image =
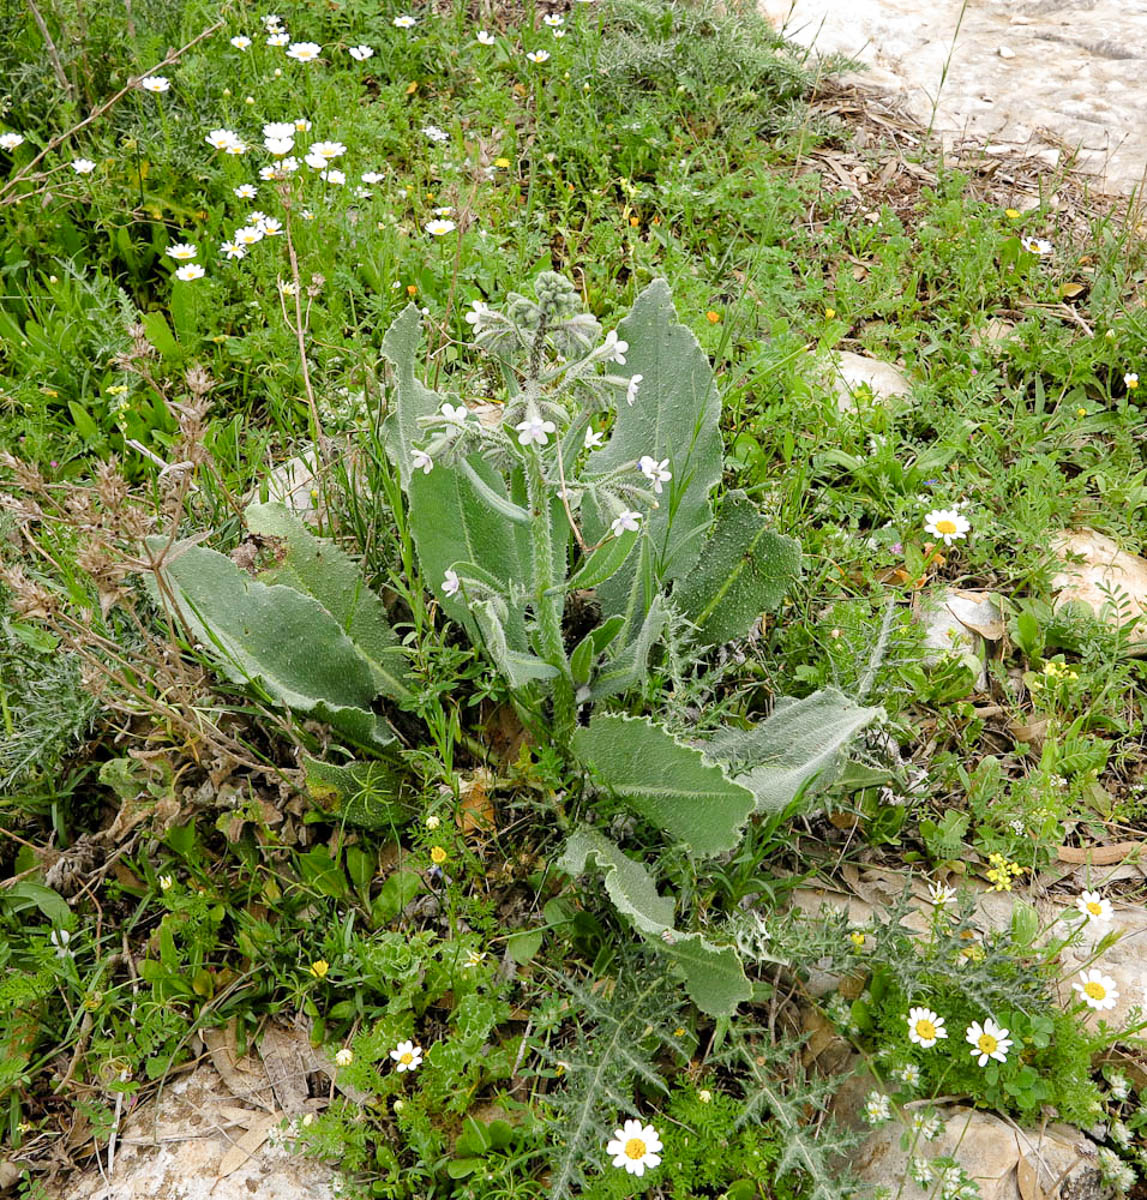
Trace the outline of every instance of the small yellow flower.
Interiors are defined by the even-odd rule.
[[[865,943],[865,936],[863,932],[855,931],[850,934],[850,940],[855,948],[859,950],[863,948]]]
[[[836,314],[835,308],[830,307],[826,307],[824,311],[824,315],[826,319],[830,320],[834,318]]]
[[[113,385],[105,389],[107,395],[112,396],[117,396],[125,393],[130,389],[125,385]]]
[[[99,1009],[102,1003],[103,997],[101,992],[97,991],[89,992],[84,998],[83,1007],[89,1012],[93,1012]]]
[[[511,166],[509,158],[504,157],[499,157],[494,160],[494,166],[500,169],[507,169]]]
[[[1019,210],[1013,208],[1009,208],[1004,211],[1006,216],[1011,219],[1018,219],[1021,215]]]
[[[312,976],[318,979],[325,978],[329,970],[329,964],[323,958],[315,961],[311,964],[309,969]]]
[[[684,1036],[686,1032],[684,1028],[679,1026],[675,1030],[673,1036],[679,1038]]]
[[[717,311],[711,310],[706,313],[706,318],[710,323],[715,324],[721,322],[721,315]]]
[[[437,865],[441,865],[446,861],[448,856],[446,850],[438,845],[434,845],[430,851],[430,856],[433,863]]]
[[[1078,418],[1083,418],[1087,416],[1087,409],[1083,407],[1078,407],[1076,410],[1076,414]]]
[[[418,287],[414,284],[409,284],[407,288],[408,295],[412,297],[416,295],[418,291]]]

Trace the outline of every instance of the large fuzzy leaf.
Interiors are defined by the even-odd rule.
[[[656,943],[682,970],[689,996],[701,1010],[713,1016],[731,1016],[739,1003],[751,997],[752,989],[734,947],[716,947],[699,933],[682,933],[673,928],[674,902],[658,894],[655,882],[642,865],[626,856],[618,847],[593,828],[583,827],[570,837],[557,864],[560,869],[571,875],[583,874],[593,865],[602,872],[604,886],[613,904],[642,934]]]
[[[423,384],[415,374],[415,362],[421,340],[421,315],[417,306],[411,302],[393,321],[383,338],[382,353],[391,363],[395,372],[395,384],[385,425],[385,437],[388,454],[398,467],[403,488],[408,489],[415,470],[412,461],[412,449],[415,443],[425,441],[426,431],[418,422],[420,417],[430,417],[440,409],[442,398]]]
[[[276,703],[327,722],[361,745],[380,748],[395,741],[382,720],[369,709],[378,691],[370,664],[323,606],[313,597],[284,585],[266,585],[252,579],[225,556],[202,546],[185,543],[174,545],[159,570],[168,593],[195,638],[209,650],[226,676],[238,683],[259,685]],[[147,544],[158,559],[167,546],[166,538],[152,537]],[[155,591],[164,601],[168,597],[156,586]]]
[[[379,596],[364,582],[359,567],[333,542],[316,537],[280,503],[251,504],[244,513],[248,527],[254,533],[281,539],[286,545],[286,554],[275,565],[260,572],[261,582],[286,584],[314,597],[334,618],[370,664],[379,692],[397,700],[410,699],[407,661]]]
[[[860,730],[884,715],[880,707],[861,707],[833,687],[803,699],[780,704],[769,717],[749,730],[726,730],[702,746],[712,759],[722,762],[737,781],[753,791],[757,812],[780,813],[803,789],[809,793],[832,782],[844,761],[847,745]]]
[[[719,430],[720,402],[709,360],[692,332],[678,321],[666,281],[657,279],[640,293],[629,315],[619,325],[619,336],[630,343],[623,374],[643,376],[634,405],[621,402],[609,442],[590,456],[587,469],[591,475],[612,470],[644,455],[668,460],[673,477],[666,487],[659,506],[647,514],[641,554],[644,559],[633,574],[623,572],[598,588],[598,598],[606,615],[625,614],[629,623],[627,638],[634,636],[662,583],[684,577],[696,561],[712,517],[709,495],[722,476],[722,444]],[[586,502],[588,537],[597,542],[612,519],[612,513],[597,512],[592,502]]]
[[[700,751],[687,746],[647,719],[600,713],[574,734],[573,747],[579,759],[596,771],[601,781],[635,810],[698,855],[712,855],[732,848],[738,842],[740,831],[755,806],[752,791],[731,779],[720,764],[707,761]]]
[[[702,645],[715,645],[746,634],[760,614],[775,610],[799,575],[801,555],[799,542],[768,530],[766,520],[743,491],[733,491],[724,498],[714,528],[691,572],[674,588],[673,601],[680,611],[697,625]]]

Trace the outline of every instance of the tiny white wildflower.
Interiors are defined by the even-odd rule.
[[[343,1047],[335,1054],[335,1064],[339,1067],[348,1067],[353,1063],[354,1059],[353,1051],[349,1048]]]
[[[527,59],[534,64],[541,64],[547,62],[551,56],[548,51],[542,50],[528,52],[526,55]]]
[[[595,449],[600,447],[603,443],[604,437],[604,433],[593,429],[592,427],[587,427],[583,444],[585,449]]]
[[[455,596],[458,592],[460,588],[460,580],[458,574],[451,569],[446,570],[442,587],[442,591],[446,596],[451,597]]]
[[[600,356],[625,366],[625,354],[628,350],[628,342],[619,339],[616,330],[611,330],[607,335],[600,352]]]
[[[462,405],[455,406],[447,402],[442,405],[440,411],[442,417],[449,422],[457,424],[465,424],[470,414],[470,410]]]
[[[421,1064],[423,1052],[421,1047],[417,1046],[411,1041],[406,1041],[398,1044],[390,1053],[390,1057],[396,1064],[397,1073],[411,1072],[417,1069]]]
[[[349,55],[357,61],[361,62],[371,58],[374,54],[373,48],[367,45],[360,45],[348,48]]]
[[[74,172],[80,175],[90,175],[95,171],[96,165],[94,161],[84,158],[78,158],[71,161],[71,165]]]
[[[638,468],[646,478],[653,486],[655,493],[662,494],[663,490],[662,483],[672,480],[672,473],[667,469],[669,460],[665,459],[659,462],[649,455],[644,455],[638,461]]]
[[[872,1089],[867,1095],[863,1111],[863,1117],[868,1124],[875,1125],[883,1123],[891,1117],[891,1106],[889,1097],[885,1094]]]
[[[629,406],[632,406],[637,397],[640,385],[643,380],[643,375],[639,373],[631,376],[627,384],[626,401]]]
[[[485,30],[479,30],[476,36],[476,40],[481,44],[487,46],[493,45],[497,42],[494,35]]]
[[[416,23],[416,18],[407,14],[402,14],[392,19],[392,25],[398,28],[407,29],[412,28]]]
[[[434,462],[432,458],[425,450],[415,449],[412,452],[412,466],[414,470],[420,470],[425,474],[429,474],[432,470],[434,466]]]
[[[547,435],[556,432],[556,426],[554,422],[536,417],[531,417],[521,422],[515,426],[520,444],[526,447],[532,443],[543,446],[547,444]]]
[[[52,931],[49,938],[50,943],[55,949],[58,958],[63,959],[73,955],[73,951],[69,947],[71,932],[63,927]]]
[[[185,282],[200,279],[206,275],[206,271],[204,267],[195,263],[189,263],[176,270],[175,274],[178,279]]]
[[[611,523],[611,531],[615,537],[620,537],[625,531],[633,531],[638,529],[641,521],[641,513],[631,510],[623,510]]]
[[[0,135],[0,148],[9,152],[19,147],[25,140],[24,136],[17,132],[11,131]]]
[[[233,47],[242,51],[245,51],[252,45],[252,39],[244,35],[237,35],[230,38],[230,43]]]

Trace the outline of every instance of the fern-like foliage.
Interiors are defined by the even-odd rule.
[[[668,1088],[654,1059],[667,1053],[677,1060],[688,1049],[679,1033],[678,1015],[684,1000],[660,961],[628,952],[618,963],[617,979],[607,987],[589,986],[567,977],[559,981],[577,1015],[572,1040],[538,1048],[542,1058],[560,1071],[565,1087],[548,1098],[553,1112],[549,1200],[563,1200],[587,1185],[587,1167],[605,1163],[604,1146],[620,1119],[637,1115],[633,1095],[635,1085],[667,1095]]]
[[[712,1056],[712,1060],[725,1066],[742,1091],[744,1106],[736,1127],[770,1121],[781,1130],[782,1153],[776,1167],[777,1177],[796,1176],[803,1200],[842,1200],[855,1194],[858,1182],[847,1167],[846,1152],[859,1143],[863,1135],[835,1124],[830,1117],[818,1122],[814,1116],[823,1112],[841,1081],[838,1077],[809,1077],[800,1065],[800,1038],[774,1043],[768,1029],[734,1025],[729,1029],[724,1046]]]

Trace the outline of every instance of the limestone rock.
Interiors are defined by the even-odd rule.
[[[910,382],[897,367],[881,361],[846,351],[841,351],[834,354],[832,385],[837,393],[839,411],[852,411],[855,407],[855,395],[863,387],[867,385],[876,401],[884,401],[894,396],[907,396],[910,391]]]
[[[1117,617],[1108,592],[1126,599],[1128,615],[1137,619],[1132,634],[1136,653],[1147,656],[1147,559],[1123,550],[1111,539],[1090,529],[1062,532],[1053,539],[1053,548],[1062,565],[1052,581],[1052,589],[1058,593],[1055,603],[1057,609],[1073,601],[1083,602],[1101,619],[1111,621]]]
[[[942,593],[925,598],[918,615],[925,632],[925,665],[936,665],[953,654],[960,658],[973,674],[977,691],[986,687],[986,641],[999,641],[1005,635],[999,600],[994,594],[948,589]]]

